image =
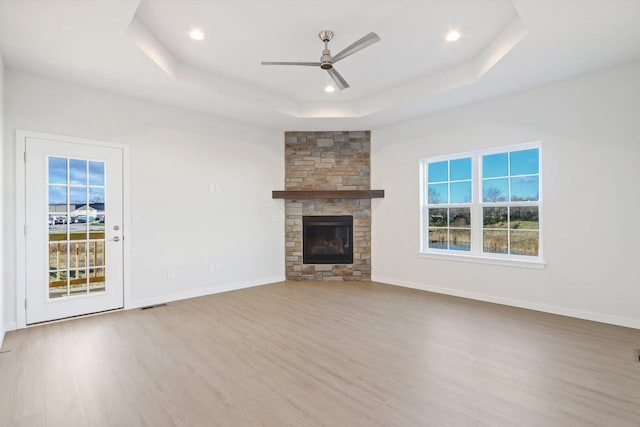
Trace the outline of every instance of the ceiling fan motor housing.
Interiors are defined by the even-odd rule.
[[[320,60],[320,66],[322,69],[327,70],[333,68],[333,65],[330,60],[331,58],[331,54],[329,49],[324,49]]]
[[[318,35],[320,39],[324,42],[325,46],[322,52],[322,55],[320,61],[321,65],[320,66],[323,70],[328,70],[334,67],[330,60],[331,56],[330,50],[328,48],[328,43],[333,37],[334,33],[329,30],[322,30]]]

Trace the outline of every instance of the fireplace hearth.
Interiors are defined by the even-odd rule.
[[[353,216],[303,216],[303,264],[353,264]]]

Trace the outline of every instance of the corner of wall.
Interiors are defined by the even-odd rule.
[[[4,178],[3,174],[6,169],[3,167],[5,146],[4,135],[4,122],[5,118],[4,97],[4,66],[2,58],[2,54],[0,51],[0,162],[2,173],[0,173],[0,192],[2,196],[0,199],[0,346],[1,348],[6,330],[5,322],[4,297],[5,290],[4,271],[4,259],[3,252],[5,231],[4,219],[5,199]]]

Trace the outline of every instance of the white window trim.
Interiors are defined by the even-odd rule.
[[[543,192],[542,145],[541,141],[491,148],[455,154],[430,157],[421,159],[420,164],[420,245],[418,255],[422,258],[508,266],[538,269],[544,269],[546,265],[543,256]],[[509,206],[520,206],[529,204],[538,206],[539,212],[539,245],[537,257],[507,254],[495,254],[483,253],[481,245],[483,227],[472,224],[482,224],[482,210],[483,204],[481,196],[482,185],[481,166],[482,156],[506,152],[525,150],[537,148],[539,152],[539,173],[539,200],[535,202],[524,201],[520,202],[500,202],[500,205]],[[428,189],[428,163],[457,159],[471,157],[472,161],[472,192],[471,213],[472,223],[471,234],[472,244],[471,251],[454,251],[443,249],[424,248],[425,235],[428,231],[425,222],[424,211],[427,205]],[[443,208],[454,208],[456,204],[443,204]]]

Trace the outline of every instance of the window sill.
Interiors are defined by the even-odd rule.
[[[421,252],[417,255],[421,258],[459,262],[465,262],[482,264],[497,265],[522,268],[535,269],[544,269],[546,266],[546,262],[538,260],[508,259],[504,258],[472,255],[436,253],[428,252]]]

